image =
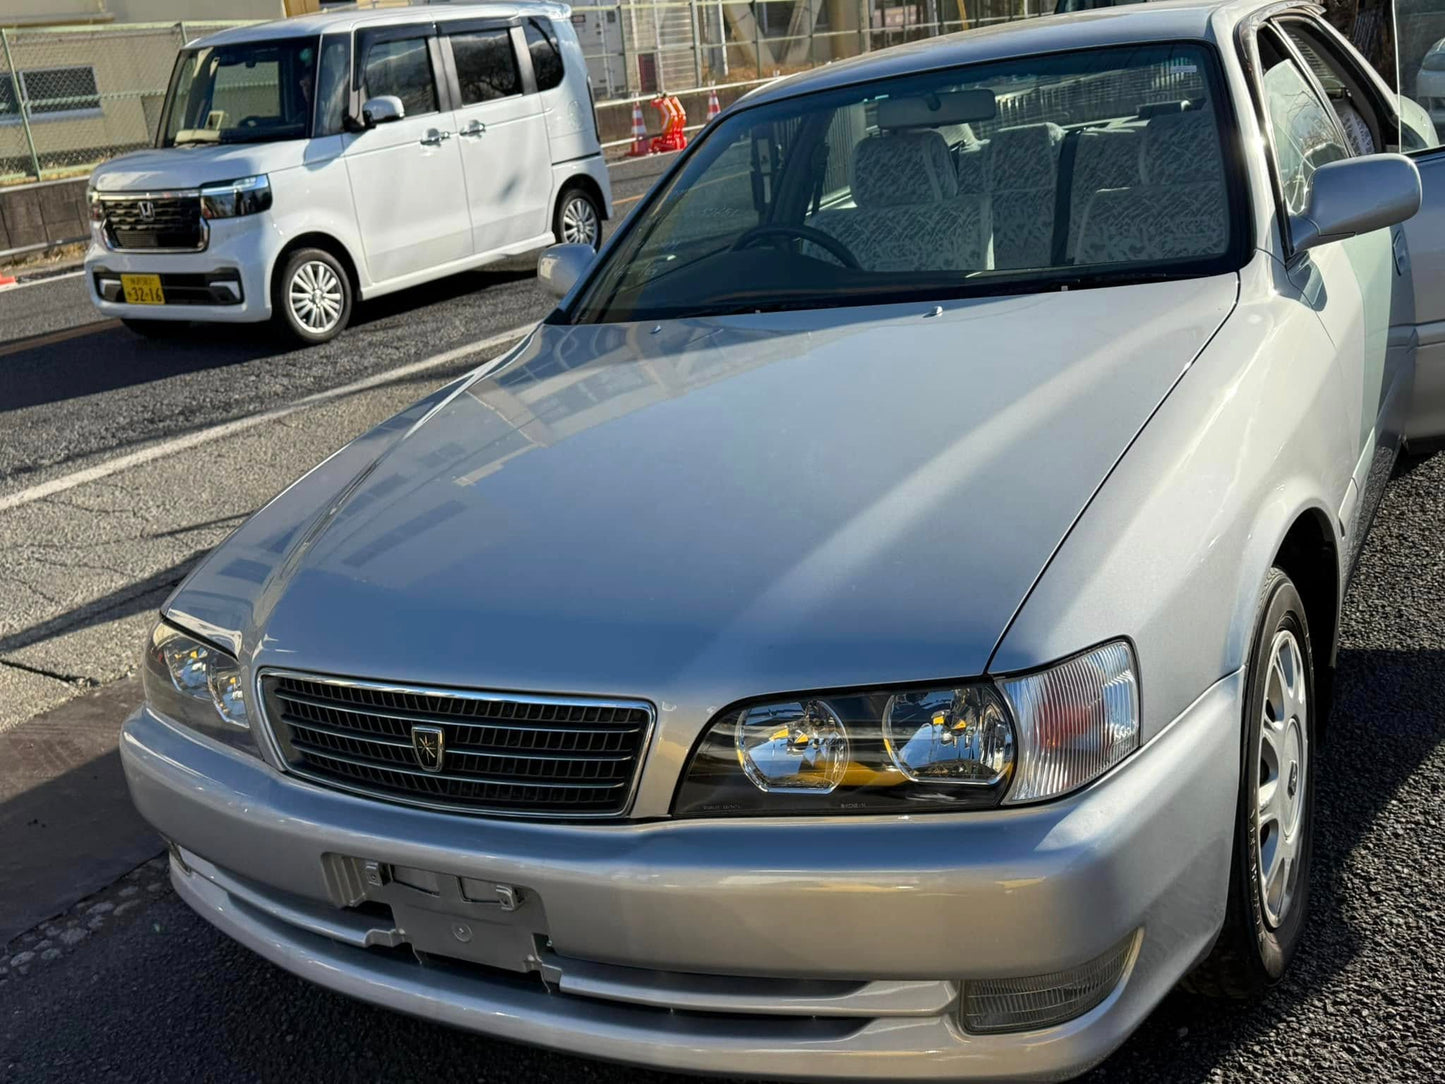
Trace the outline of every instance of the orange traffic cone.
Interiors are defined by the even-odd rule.
[[[644,156],[650,153],[650,147],[640,103],[634,101],[632,113],[632,144],[628,156]]]
[[[719,114],[721,110],[715,84],[710,89],[706,112],[706,121],[710,122],[715,117]]]

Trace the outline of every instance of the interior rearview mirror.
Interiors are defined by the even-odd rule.
[[[1422,193],[1419,173],[1413,161],[1400,154],[1377,154],[1332,162],[1318,168],[1312,175],[1310,194],[1304,211],[1290,216],[1291,239],[1296,252],[1394,225],[1412,217],[1421,205]]]
[[[382,95],[366,100],[362,110],[363,122],[367,128],[402,119],[405,115],[405,108],[400,98],[393,95]]]
[[[538,274],[542,287],[558,299],[565,297],[590,266],[596,254],[589,244],[557,244],[549,247],[542,252],[538,264]]]

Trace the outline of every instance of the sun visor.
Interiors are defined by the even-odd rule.
[[[985,89],[975,89],[912,97],[888,98],[879,102],[877,108],[877,124],[882,129],[935,127],[989,120],[996,116],[996,99],[993,91]]]

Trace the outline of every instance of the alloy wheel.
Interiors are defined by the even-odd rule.
[[[1306,793],[1308,746],[1306,683],[1303,658],[1296,635],[1286,628],[1277,632],[1271,645],[1258,748],[1259,774],[1255,798],[1259,853],[1258,877],[1262,909],[1271,928],[1279,928],[1288,914],[1298,888]]]
[[[597,212],[589,199],[580,195],[574,195],[566,202],[561,215],[561,229],[563,242],[585,244],[596,247],[599,237],[600,224]]]
[[[333,268],[319,259],[302,263],[292,275],[288,290],[288,301],[292,314],[299,325],[312,333],[323,334],[333,329],[341,318],[344,308],[344,291],[342,282]]]

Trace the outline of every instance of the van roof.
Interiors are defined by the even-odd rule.
[[[520,15],[546,16],[555,19],[567,19],[571,10],[569,5],[548,0],[517,0],[511,2],[452,3],[380,9],[351,9],[294,16],[286,19],[232,28],[209,35],[190,43],[192,47],[236,44],[254,41],[271,41],[283,38],[310,37],[329,31],[348,31],[375,26],[385,26],[463,18],[509,18]]]

